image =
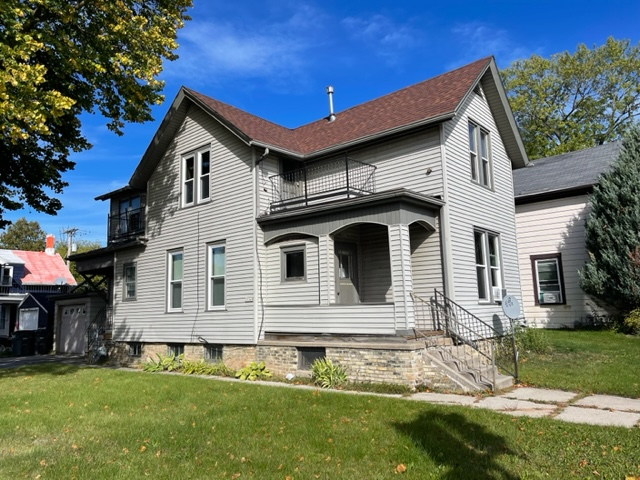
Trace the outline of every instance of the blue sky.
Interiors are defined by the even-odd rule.
[[[471,1],[459,0],[455,2],[350,0],[346,1],[241,1],[195,0],[190,22],[179,33],[179,60],[166,64],[161,78],[165,80],[165,103],[153,109],[155,121],[140,125],[127,125],[121,138],[108,131],[103,118],[93,115],[83,115],[83,131],[93,146],[92,150],[72,155],[77,167],[63,177],[69,184],[61,198],[64,208],[55,216],[38,214],[29,209],[8,214],[7,218],[37,220],[45,231],[61,239],[61,231],[71,227],[79,228],[77,239],[106,243],[107,202],[94,201],[94,197],[125,185],[179,88],[183,85],[287,127],[296,127],[327,115],[328,105],[325,87],[333,84],[335,111],[339,111],[434,76],[488,55],[494,55],[499,68],[507,67],[512,61],[536,54],[546,56],[562,51],[573,52],[580,42],[590,47],[603,44],[608,36],[638,44],[640,37],[640,4],[639,0],[581,1],[548,0]]]

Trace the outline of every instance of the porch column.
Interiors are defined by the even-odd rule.
[[[319,305],[326,305],[335,303],[335,280],[334,243],[333,238],[329,235],[320,235],[318,239],[319,271]]]
[[[391,273],[393,292],[393,299],[395,307],[395,331],[406,331],[411,329],[415,326],[414,308],[411,293],[413,289],[413,283],[411,263],[411,254],[409,229],[408,225],[400,224],[402,225],[389,225],[388,227]]]

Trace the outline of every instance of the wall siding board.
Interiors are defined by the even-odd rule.
[[[195,343],[202,338],[212,343],[255,343],[255,324],[253,312],[253,246],[254,214],[250,193],[252,189],[251,165],[252,159],[251,150],[228,131],[197,108],[192,107],[148,183],[147,206],[147,246],[140,252],[118,252],[116,263],[114,325],[114,339],[122,341]],[[188,208],[181,208],[181,155],[206,145],[211,145],[211,198],[209,202]],[[206,307],[206,244],[218,241],[226,241],[226,307],[224,311],[208,311]],[[167,297],[167,251],[180,248],[184,250],[183,311],[178,313],[166,313]],[[122,289],[122,262],[137,261],[137,297],[135,301],[121,301]]]
[[[488,105],[482,97],[473,93],[468,98],[460,110],[460,114],[443,125],[446,145],[447,180],[447,199],[450,229],[447,240],[452,250],[452,276],[455,290],[448,293],[452,299],[481,319],[491,323],[496,315],[503,317],[500,307],[495,304],[483,304],[478,301],[475,268],[473,227],[500,233],[503,285],[510,293],[519,296],[521,291],[516,239],[515,212],[513,197],[512,167]],[[490,132],[490,152],[492,163],[493,189],[489,189],[473,182],[470,176],[468,123],[470,119]]]
[[[524,204],[516,206],[516,215],[519,243],[519,258],[522,275],[522,301],[525,319],[529,325],[552,328],[573,327],[595,313],[603,316],[609,312],[598,306],[594,300],[580,289],[578,272],[589,259],[585,246],[584,224],[589,213],[588,198],[585,194],[566,198]],[[530,256],[535,255],[548,254],[561,253],[565,289],[566,305],[535,305],[534,282]]]

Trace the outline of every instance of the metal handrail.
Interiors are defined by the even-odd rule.
[[[145,207],[140,207],[138,208],[130,209],[125,212],[109,215],[108,220],[108,241],[127,238],[143,233],[145,228]]]

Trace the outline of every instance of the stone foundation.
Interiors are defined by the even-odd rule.
[[[312,373],[307,369],[300,369],[298,347],[321,347],[325,349],[326,357],[334,363],[346,367],[349,381],[396,384],[405,385],[411,388],[423,385],[438,389],[457,390],[457,385],[431,363],[425,355],[426,350],[424,342],[389,343],[379,344],[374,343],[330,342],[325,343],[315,342],[302,342],[264,341],[256,345],[224,345],[222,361],[228,367],[235,370],[239,369],[254,361],[263,361],[273,375],[283,377],[290,373],[300,377],[309,377]],[[140,357],[129,356],[129,347],[127,343],[117,342],[111,352],[110,361],[115,364],[132,366],[145,362],[149,358],[157,358],[156,353],[166,357],[168,350],[168,344],[143,343]],[[197,361],[205,359],[205,347],[201,344],[184,344],[184,355],[186,359]]]

